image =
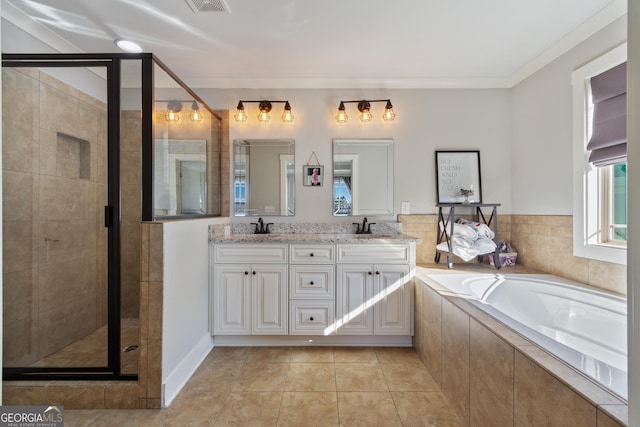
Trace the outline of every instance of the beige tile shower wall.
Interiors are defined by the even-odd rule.
[[[3,68],[3,201],[5,317],[4,342],[4,366],[29,364],[101,327],[101,317],[98,313],[106,295],[99,290],[106,288],[105,230],[101,223],[101,213],[106,191],[106,106],[102,103],[36,70]]]
[[[121,313],[123,318],[138,318],[139,312],[140,284],[140,258],[141,234],[140,229],[142,204],[141,183],[142,146],[141,139],[142,131],[140,110],[121,111],[121,158],[122,162],[121,199],[122,206],[121,213],[122,217],[121,230],[121,288],[122,296]]]
[[[498,215],[499,240],[509,242],[518,254],[517,263],[538,270],[622,294],[626,294],[626,266],[573,256],[573,220],[571,216],[535,215]],[[437,215],[399,215],[397,220],[403,224],[403,232],[423,239],[417,245],[417,264],[430,264],[434,262],[437,233]],[[459,262],[463,262],[457,259],[453,263]]]

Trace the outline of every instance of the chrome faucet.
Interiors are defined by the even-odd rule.
[[[257,223],[251,223],[251,225],[255,225],[254,235],[255,234],[268,234],[270,233],[269,226],[274,224],[272,223],[266,223],[266,225],[261,217],[260,216]]]

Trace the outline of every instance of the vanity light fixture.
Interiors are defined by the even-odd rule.
[[[271,119],[270,113],[272,109],[272,103],[284,103],[284,109],[281,118],[284,123],[291,123],[294,121],[294,117],[289,101],[259,100],[261,101],[245,100],[240,100],[238,103],[236,113],[234,117],[237,123],[244,123],[248,121],[248,117],[245,111],[244,103],[259,103],[259,114],[256,116],[261,123],[269,123]]]
[[[180,121],[180,114],[183,109],[183,104],[187,103],[191,103],[191,109],[188,115],[189,119],[193,122],[202,122],[205,115],[196,100],[156,100],[156,102],[166,102],[167,104],[166,111],[164,115],[166,121],[170,123],[176,123]]]
[[[370,103],[379,102],[386,102],[385,110],[382,117],[385,122],[393,121],[395,117],[390,99],[385,99],[381,100],[367,100],[345,101],[340,101],[338,112],[335,118],[338,123],[344,123],[348,120],[348,116],[346,113],[344,103],[358,103],[357,107],[360,112],[359,117],[362,123],[369,123],[372,119],[372,114],[370,110],[371,106]]]

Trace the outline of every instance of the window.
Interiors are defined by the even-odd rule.
[[[334,177],[333,183],[334,185],[334,215],[352,215],[352,201],[351,192],[350,188],[348,184],[349,180],[344,177]]]
[[[626,264],[626,209],[627,199],[626,154],[620,156],[619,150],[623,145],[626,153],[626,144],[620,144],[620,147],[610,147],[593,141],[598,139],[602,130],[601,123],[611,117],[602,118],[603,108],[597,93],[592,96],[592,78],[601,76],[604,72],[618,67],[626,61],[627,47],[625,43],[575,71],[572,76],[573,89],[574,127],[574,226],[573,234],[575,256],[622,264]],[[626,117],[619,120],[622,124],[608,122],[609,128],[625,131]],[[626,115],[626,102],[618,99],[616,104],[624,106]]]
[[[616,164],[601,168],[601,184],[605,190],[603,193],[602,207],[603,211],[602,216],[603,220],[602,229],[607,231],[603,239],[605,243],[626,245],[627,237],[627,193],[626,162],[616,163]]]

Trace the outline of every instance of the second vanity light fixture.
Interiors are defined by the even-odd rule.
[[[189,114],[189,117],[192,122],[199,122],[203,121],[204,117],[203,113],[200,110],[198,104],[195,100],[191,101],[170,100],[168,101],[157,101],[160,102],[167,102],[167,109],[165,113],[165,118],[167,122],[171,122],[175,123],[180,120],[180,114],[179,114],[182,110],[182,104],[185,103],[192,102],[191,110]]]
[[[394,120],[395,116],[390,99],[383,99],[381,100],[367,100],[345,101],[340,101],[338,112],[335,118],[338,123],[345,123],[348,119],[344,104],[347,103],[358,103],[357,107],[360,112],[359,117],[362,123],[369,123],[372,119],[372,115],[370,110],[371,106],[370,103],[379,102],[386,102],[386,106],[382,118],[385,122],[390,122]]]
[[[292,123],[294,119],[289,101],[259,100],[261,101],[244,100],[240,100],[237,106],[237,110],[234,116],[237,123],[246,123],[248,119],[243,103],[259,103],[259,114],[256,116],[261,123],[269,123],[271,118],[270,113],[272,109],[272,103],[284,103],[284,109],[281,118],[284,123]]]

